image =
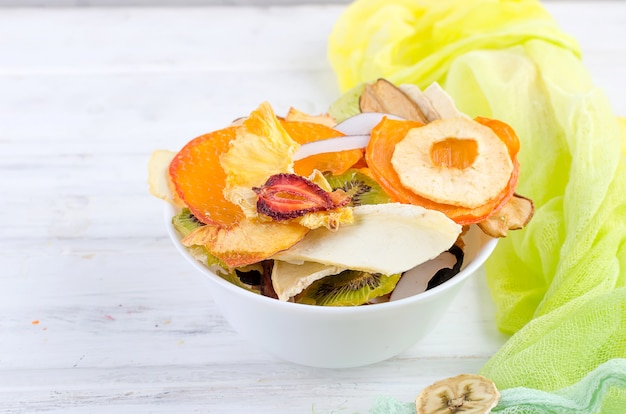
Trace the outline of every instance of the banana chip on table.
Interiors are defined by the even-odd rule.
[[[487,414],[496,406],[500,398],[500,394],[493,381],[483,376],[475,374],[463,374],[438,381],[423,389],[416,400],[416,404],[417,414],[452,414],[456,413],[471,414]]]

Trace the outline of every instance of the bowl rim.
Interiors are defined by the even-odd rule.
[[[293,302],[283,301],[246,290],[229,282],[213,272],[205,265],[193,257],[181,242],[179,234],[175,229],[172,223],[172,217],[176,214],[179,208],[165,201],[164,212],[164,219],[168,235],[178,251],[198,270],[204,275],[234,294],[240,294],[246,296],[252,301],[259,301],[265,305],[292,311],[317,312],[331,314],[344,314],[373,312],[377,310],[388,310],[409,306],[413,303],[425,301],[441,292],[448,290],[464,281],[481,267],[492,253],[498,242],[498,238],[489,238],[477,252],[475,257],[457,274],[446,282],[424,292],[393,301],[380,303],[364,306],[318,306]]]

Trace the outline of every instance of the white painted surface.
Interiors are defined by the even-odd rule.
[[[282,113],[292,105],[307,112],[323,112],[339,92],[325,56],[327,36],[343,5],[258,8],[1,9],[0,18],[0,248],[0,413],[243,413],[344,413],[367,412],[377,395],[388,395],[411,402],[422,387],[440,378],[464,372],[476,372],[507,338],[495,328],[494,312],[482,273],[471,279],[432,334],[397,358],[365,368],[334,370],[307,368],[280,361],[239,336],[224,322],[200,276],[180,256],[167,237],[162,218],[162,204],[147,194],[146,163],[153,148],[177,149],[194,136],[220,127],[267,99]],[[618,114],[626,115],[624,68],[626,64],[626,3],[574,1],[548,5],[565,29],[580,40],[587,63],[598,84],[606,88]]]

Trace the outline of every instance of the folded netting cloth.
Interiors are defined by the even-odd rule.
[[[624,148],[625,129],[618,121],[604,92],[596,87],[584,64],[576,41],[561,30],[553,17],[535,0],[356,0],[340,15],[329,38],[328,55],[344,95],[341,105],[356,106],[356,100],[349,98],[363,83],[384,77],[397,84],[412,83],[424,88],[436,81],[454,98],[460,110],[472,116],[492,117],[507,122],[515,129],[521,140],[519,194],[533,198],[536,213],[527,227],[500,240],[497,248],[486,264],[488,284],[496,307],[496,319],[499,329],[513,336],[488,362],[480,373],[494,380],[500,389],[523,387],[545,391],[559,390],[578,382],[597,367],[614,358],[626,358],[626,166]],[[624,403],[620,412],[626,413],[626,388],[616,388],[606,404]]]

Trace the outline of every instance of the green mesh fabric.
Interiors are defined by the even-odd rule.
[[[605,362],[626,356],[626,174],[624,126],[620,126],[604,92],[596,87],[583,62],[575,40],[563,32],[538,1],[452,0],[357,0],[340,16],[329,39],[329,59],[344,91],[383,76],[397,83],[413,83],[423,88],[435,81],[442,85],[464,113],[501,119],[514,127],[521,140],[519,193],[533,199],[537,210],[529,226],[502,239],[486,266],[489,287],[496,306],[498,327],[512,337],[480,372],[494,380],[500,389],[520,387],[550,392],[575,384]],[[605,404],[626,407],[625,393],[613,391]]]
[[[626,359],[612,359],[598,367],[578,382],[568,387],[551,392],[522,387],[511,388],[502,391],[499,403],[492,411],[493,413],[506,414],[612,414],[624,413],[624,406],[615,403],[621,399],[619,394],[626,390]],[[416,410],[415,403],[401,401],[389,396],[381,396],[376,399],[375,404],[369,412],[373,414],[414,414]]]

